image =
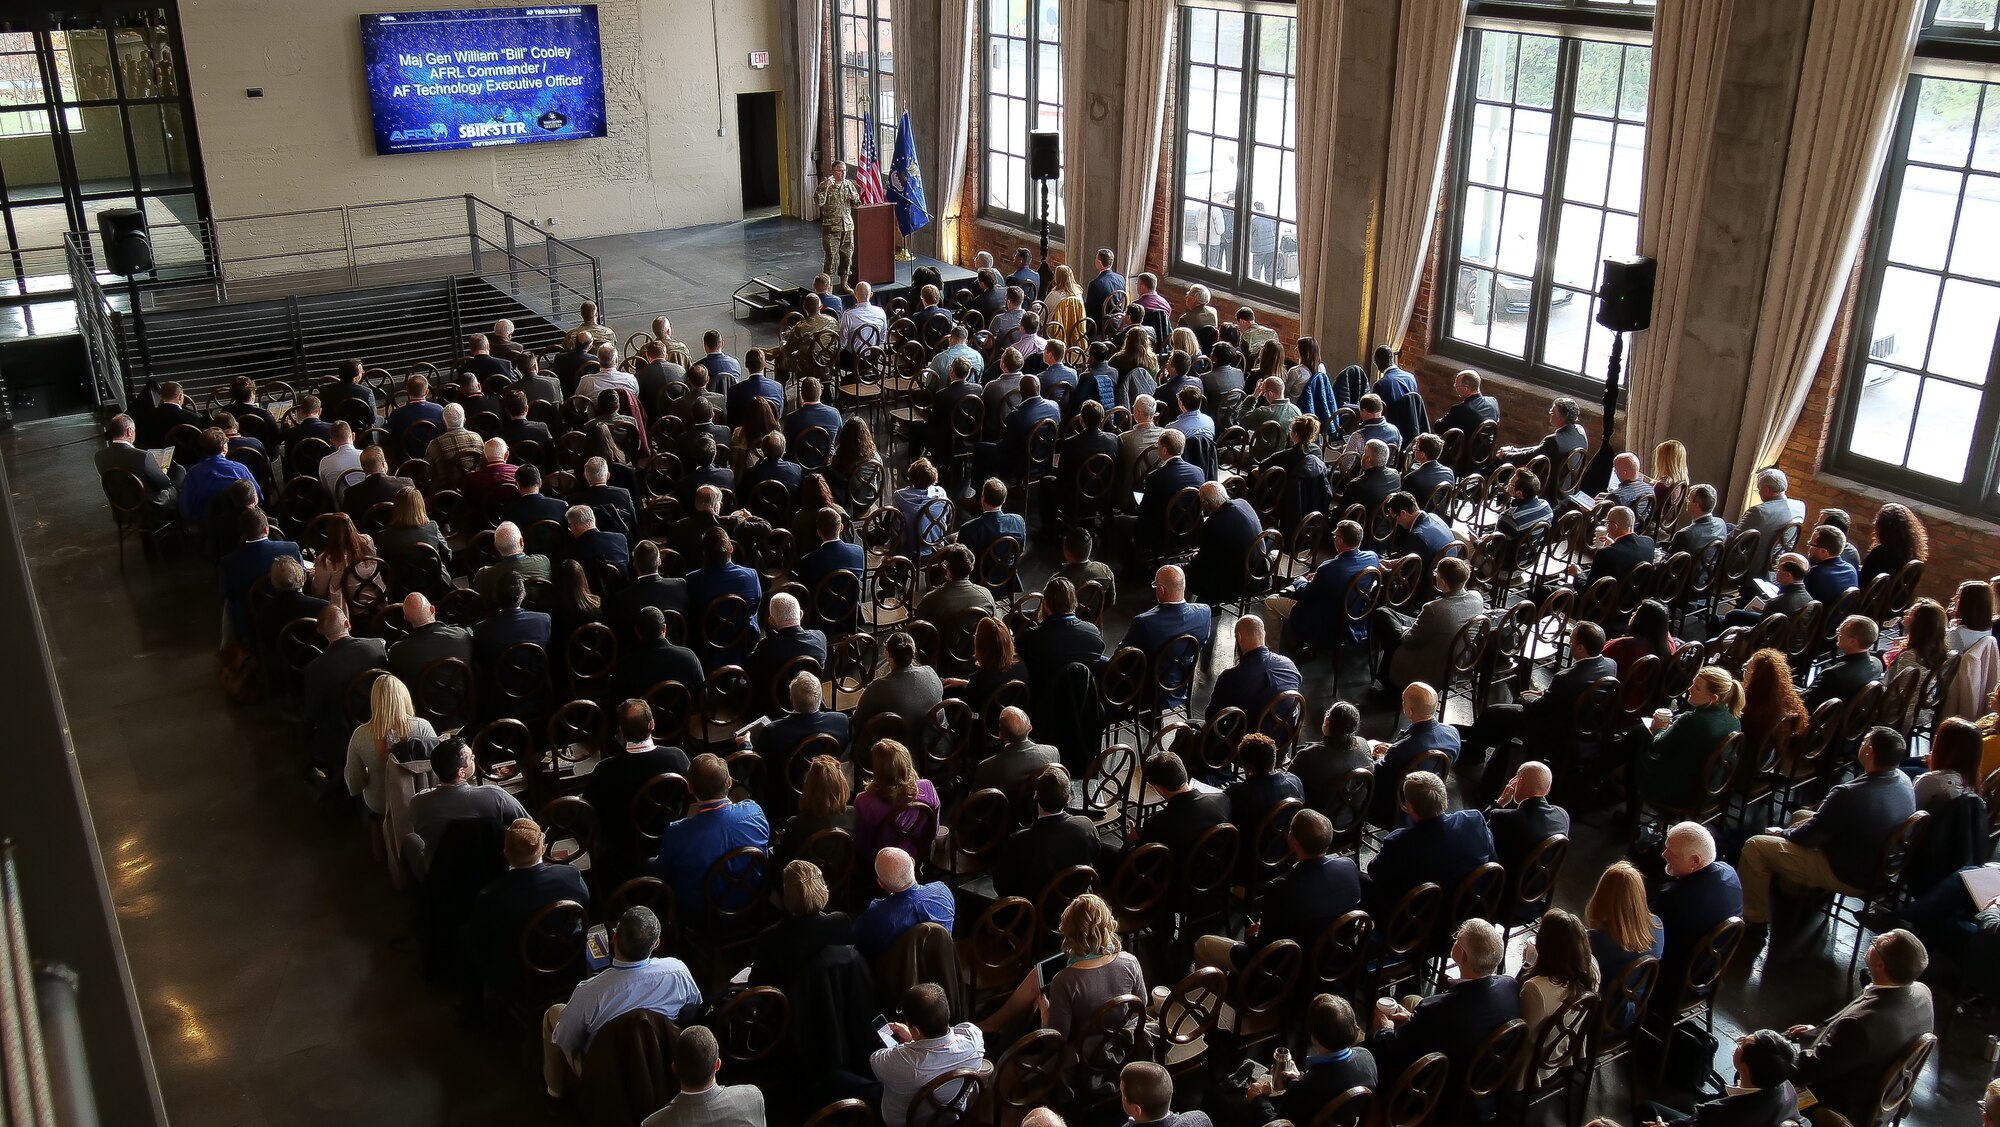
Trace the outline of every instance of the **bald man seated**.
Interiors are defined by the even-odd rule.
[[[1382,827],[1393,824],[1402,781],[1421,757],[1432,751],[1443,751],[1454,765],[1461,749],[1460,735],[1452,726],[1440,722],[1438,693],[1425,682],[1413,682],[1402,693],[1402,712],[1409,725],[1394,743],[1374,745],[1376,754],[1374,798],[1371,808],[1371,820]]]
[[[1484,812],[1493,839],[1496,856],[1513,881],[1529,855],[1547,839],[1556,835],[1568,835],[1571,823],[1569,813],[1549,800],[1553,780],[1551,768],[1543,762],[1531,760],[1523,763],[1502,789],[1494,805]]]

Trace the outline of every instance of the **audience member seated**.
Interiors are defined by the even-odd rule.
[[[883,645],[888,658],[888,673],[873,679],[865,687],[851,717],[851,730],[857,733],[868,732],[870,721],[879,715],[892,714],[901,719],[905,733],[913,731],[926,715],[943,700],[943,685],[935,669],[918,663],[916,641],[910,634],[898,630]]]
[[[475,625],[472,632],[473,648],[483,667],[493,670],[509,647],[522,643],[531,643],[541,647],[545,655],[551,650],[551,617],[545,612],[522,609],[526,586],[519,575],[505,575],[496,586],[493,595],[494,613]]]
[[[1741,731],[1740,716],[1744,706],[1744,691],[1724,668],[1711,665],[1699,669],[1685,694],[1688,708],[1664,722],[1657,713],[1650,721],[1652,736],[1642,758],[1629,769],[1634,772],[1634,804],[1629,813],[1635,821],[1639,818],[1641,803],[1674,810],[1692,810],[1701,804],[1709,758],[1726,738]]]
[[[639,1127],[764,1127],[767,1119],[762,1091],[753,1084],[723,1085],[717,1080],[722,1063],[715,1035],[705,1026],[691,1025],[676,1036],[669,1056],[680,1089],[671,1102],[642,1121]]]
[[[824,666],[827,659],[827,639],[824,633],[801,626],[802,611],[796,598],[786,592],[772,595],[768,611],[770,629],[758,643],[750,656],[748,671],[753,689],[753,705],[761,709],[760,715],[777,716],[784,710],[776,691],[778,674],[791,662],[800,658],[811,658]]]
[[[848,913],[827,911],[830,892],[820,868],[807,860],[792,860],[783,868],[781,900],[785,914],[759,934],[754,944],[748,984],[752,986],[772,986],[786,991],[823,948],[848,946],[851,942],[852,924]]]
[[[1389,444],[1372,439],[1357,448],[1361,458],[1361,471],[1347,483],[1340,495],[1339,502],[1343,510],[1354,505],[1361,505],[1372,517],[1389,497],[1402,489],[1401,475],[1391,464]]]
[[[1198,789],[1191,781],[1186,767],[1180,756],[1173,751],[1161,750],[1148,755],[1142,767],[1142,780],[1160,804],[1134,834],[1134,840],[1142,844],[1155,843],[1166,845],[1179,863],[1183,865],[1201,836],[1213,827],[1228,822],[1231,812],[1229,800],[1222,792],[1205,786]],[[1241,833],[1255,832],[1253,828],[1238,827]]]
[[[1534,1044],[1544,1025],[1564,1006],[1581,996],[1599,991],[1599,968],[1594,960],[1583,922],[1570,912],[1552,906],[1541,915],[1533,942],[1524,952],[1520,984],[1520,1017],[1526,1024],[1529,1044]],[[1572,1054],[1559,1064],[1573,1064],[1588,1053],[1585,1045],[1572,1045]],[[1532,1078],[1537,1084],[1550,1078],[1552,1071]]]
[[[1149,996],[1141,964],[1133,954],[1122,949],[1117,920],[1107,902],[1094,893],[1084,893],[1065,906],[1059,923],[1060,949],[1068,963],[1045,982],[1040,967],[1032,967],[998,1010],[977,1024],[985,1034],[1011,1035],[1023,1029],[1054,1028],[1072,1042],[1085,1036],[1097,1011],[1111,999],[1125,995]],[[1024,1026],[1021,1021],[1033,1011],[1036,1024]]]
[[[1882,1080],[1919,1037],[1933,1030],[1934,1014],[1930,988],[1919,981],[1929,965],[1928,953],[1914,934],[1899,928],[1877,935],[1866,948],[1866,984],[1858,996],[1821,1025],[1793,1025],[1784,1035],[1800,1046],[1796,1081],[1813,1095],[1818,1105],[1839,1113],[1855,1124],[1868,1123],[1875,1116]]]
[[[447,827],[456,821],[471,820],[483,823],[494,841],[501,840],[507,826],[530,815],[513,796],[499,786],[481,785],[472,749],[463,739],[453,738],[437,744],[430,755],[434,785],[411,798],[409,829],[400,846],[407,869],[421,881]]]
[[[1728,918],[1745,914],[1745,887],[1734,868],[1716,858],[1715,841],[1704,825],[1683,821],[1667,829],[1662,856],[1667,881],[1652,897],[1650,906],[1664,928],[1664,946],[1652,1008],[1656,1015],[1672,1009],[1698,945],[1712,929]],[[1739,957],[1754,957],[1754,950]]]
[[[1452,647],[1468,622],[1487,613],[1487,605],[1483,593],[1469,588],[1471,566],[1461,558],[1449,557],[1438,561],[1433,572],[1437,596],[1424,603],[1416,616],[1386,605],[1377,609],[1370,621],[1370,635],[1381,655],[1378,680],[1393,690],[1420,681],[1435,685],[1448,685],[1452,679]]]
[[[496,529],[493,542],[497,561],[480,568],[472,577],[471,587],[488,600],[495,599],[502,579],[512,576],[523,581],[548,581],[551,575],[549,559],[545,556],[526,553],[522,528],[510,521],[502,521]]]
[[[673,888],[681,915],[698,917],[713,907],[737,910],[745,905],[733,898],[711,905],[707,875],[712,866],[733,850],[746,847],[768,850],[771,830],[762,808],[753,799],[731,800],[729,766],[720,756],[705,754],[696,756],[686,771],[693,802],[685,816],[664,829],[653,872]]]
[[[565,548],[565,558],[584,564],[587,571],[593,567],[612,566],[623,572],[629,568],[629,546],[627,538],[618,532],[600,530],[597,526],[598,517],[593,509],[580,504],[570,506],[566,511],[566,520],[571,539]]]
[[[150,512],[155,522],[170,516],[176,511],[179,487],[185,477],[185,469],[172,463],[164,471],[149,451],[141,449],[135,444],[136,426],[131,416],[120,414],[113,417],[107,431],[108,445],[94,454],[95,465],[100,474],[115,470],[128,470],[137,475],[145,488]]]
[[[1699,562],[1712,546],[1723,543],[1729,532],[1728,524],[1714,513],[1717,500],[1715,488],[1710,485],[1694,485],[1688,492],[1685,523],[1676,531],[1666,547],[1667,554],[1687,553]],[[1706,572],[1697,573],[1696,579],[1706,580]]]
[[[1167,429],[1160,432],[1156,447],[1161,463],[1145,476],[1138,505],[1138,525],[1136,533],[1139,546],[1145,554],[1156,555],[1165,545],[1170,507],[1182,490],[1201,487],[1205,480],[1203,470],[1183,457],[1188,437],[1178,430]]]
[[[520,952],[522,931],[538,912],[560,901],[571,901],[588,910],[593,902],[582,872],[567,864],[550,864],[545,859],[544,831],[533,819],[521,818],[509,823],[502,841],[507,870],[478,893],[466,933],[471,940],[473,965],[479,981],[510,1003],[520,996],[525,970]]]
[[[1837,528],[1823,524],[1813,529],[1807,543],[1806,555],[1811,564],[1805,578],[1805,585],[1812,598],[1829,607],[1845,592],[1859,586],[1856,568],[1840,555],[1848,545],[1845,535]]]
[[[681,1025],[702,1003],[701,993],[687,966],[678,958],[654,955],[661,941],[661,923],[650,909],[640,906],[628,909],[618,921],[613,940],[612,966],[577,985],[568,1002],[551,1005],[542,1018],[543,1078],[548,1097],[559,1100],[581,1080],[584,1059],[591,1040],[618,1016],[637,1010],[651,1011]]]
[[[1063,564],[1052,577],[1065,580],[1072,584],[1077,595],[1081,598],[1085,584],[1095,582],[1104,590],[1103,606],[1109,607],[1117,604],[1116,578],[1109,566],[1093,558],[1095,543],[1091,532],[1084,528],[1071,528],[1063,539]]]
[[[1296,776],[1278,766],[1278,747],[1270,736],[1254,731],[1242,737],[1234,751],[1232,761],[1242,776],[1227,786],[1224,792],[1229,804],[1231,821],[1246,835],[1255,835],[1274,808],[1287,799],[1303,801],[1304,795],[1302,785]],[[1247,850],[1240,850],[1239,859],[1247,872],[1251,859]]]
[[[297,543],[270,537],[270,521],[261,509],[250,509],[239,517],[241,544],[221,559],[219,569],[227,616],[228,638],[247,643],[255,642],[256,633],[248,602],[251,589],[258,580],[269,576],[276,561],[285,558],[302,561],[302,554]]]
[[[408,828],[411,797],[431,785],[429,753],[438,738],[429,720],[416,715],[407,687],[394,675],[377,676],[370,689],[370,718],[355,727],[348,742],[343,778],[348,794],[362,797],[370,817],[370,824],[390,858],[395,858],[404,833]],[[392,876],[400,876],[400,868],[391,861]]]
[[[1454,376],[1453,387],[1457,402],[1437,421],[1432,429],[1441,436],[1456,428],[1463,436],[1463,441],[1469,444],[1481,424],[1488,421],[1499,422],[1500,410],[1497,399],[1482,393],[1482,378],[1477,372],[1462,370]]]
[[[353,729],[345,695],[352,680],[365,670],[383,668],[386,663],[386,647],[383,639],[352,636],[348,616],[342,608],[327,606],[318,615],[317,631],[326,649],[308,664],[301,679],[299,723],[309,763],[323,774],[330,775],[343,765]]]
[[[227,437],[222,430],[211,427],[201,432],[198,442],[200,460],[187,468],[180,487],[179,504],[182,518],[200,525],[207,520],[212,503],[237,481],[250,483],[257,499],[262,500],[262,493],[248,467],[227,457]]]
[[[1161,652],[1169,643],[1182,636],[1192,636],[1204,652],[1210,643],[1214,611],[1206,604],[1186,602],[1186,579],[1181,567],[1166,564],[1156,571],[1154,579],[1155,606],[1135,617],[1120,648],[1135,648],[1147,654],[1150,661],[1157,661]],[[1193,677],[1189,676],[1176,687],[1163,692],[1160,707],[1184,707]]]
[[[1871,682],[1883,679],[1883,665],[1872,651],[1879,634],[1879,626],[1873,619],[1860,615],[1851,615],[1841,622],[1835,636],[1837,654],[1823,669],[1804,693],[1804,702],[1810,711],[1828,700],[1852,700]]]
[[[1304,744],[1296,751],[1291,766],[1304,788],[1306,806],[1324,812],[1336,811],[1343,805],[1340,795],[1349,774],[1358,769],[1373,769],[1374,759],[1371,745],[1359,736],[1361,719],[1358,708],[1349,701],[1336,701],[1324,714],[1320,727],[1321,742]]]
[[[1572,663],[1553,678],[1546,690],[1527,690],[1520,693],[1521,704],[1490,704],[1464,733],[1464,761],[1475,767],[1485,764],[1493,749],[1504,749],[1517,739],[1534,750],[1568,740],[1577,702],[1597,680],[1615,676],[1615,664],[1601,654],[1606,643],[1603,627],[1591,622],[1580,622],[1571,628],[1569,644]]]
[[[1238,658],[1236,664],[1218,674],[1204,717],[1204,723],[1211,721],[1224,710],[1233,707],[1241,710],[1253,729],[1259,724],[1266,709],[1284,693],[1302,690],[1303,681],[1296,664],[1290,659],[1267,648],[1264,622],[1257,615],[1247,615],[1237,619],[1234,629],[1235,643]]]
[[[915,854],[929,849],[932,835],[917,834],[919,817],[903,811],[905,806],[918,803],[930,808],[933,831],[942,806],[932,780],[918,778],[910,748],[896,739],[877,740],[870,750],[872,777],[855,800],[857,859],[866,862],[882,850],[893,847]]]
[[[687,587],[690,606],[699,623],[691,632],[699,641],[697,652],[702,658],[705,668],[714,669],[726,664],[742,664],[761,633],[758,612],[762,597],[762,584],[757,572],[734,561],[732,537],[720,527],[705,533],[702,550],[702,565],[687,574]],[[734,595],[745,603],[741,632],[732,644],[711,641],[703,628],[717,600]]]
[[[1075,589],[1069,579],[1052,578],[1043,592],[1044,621],[1030,629],[1019,642],[1019,665],[1024,668],[1030,689],[1030,714],[1032,718],[1052,718],[1054,709],[1060,707],[1057,686],[1066,669],[1076,663],[1096,671],[1104,662],[1105,639],[1098,627],[1078,617]]]
[[[1404,439],[1402,432],[1385,418],[1383,399],[1371,392],[1360,397],[1357,406],[1360,421],[1355,429],[1345,436],[1341,450],[1342,457],[1353,454],[1362,454],[1364,468],[1383,468],[1387,474],[1397,477],[1398,484],[1390,485],[1382,491],[1382,497],[1399,487],[1400,477],[1394,470],[1385,468],[1389,465],[1388,450],[1393,447],[1400,448]],[[1365,448],[1370,441],[1382,444],[1381,456],[1371,460]],[[1343,495],[1344,503],[1353,503],[1350,499]]]
[[[1055,747],[1032,740],[1033,726],[1027,711],[1010,705],[999,712],[997,728],[1001,742],[998,749],[981,761],[972,773],[971,790],[996,789],[1007,795],[1017,809],[1027,810],[1032,802],[1032,786],[1042,772],[1059,764],[1060,756]]]
[[[448,659],[456,659],[471,667],[474,659],[472,632],[466,628],[438,620],[430,600],[421,593],[412,592],[401,601],[403,621],[409,632],[387,649],[387,668],[422,695],[422,673],[434,663]]]
[[[1778,1127],[1799,1122],[1798,1093],[1791,1081],[1796,1075],[1798,1049],[1775,1030],[1763,1029],[1738,1037],[1734,1054],[1735,1081],[1722,1097],[1699,1104],[1689,1116],[1658,1104],[1651,1105],[1652,1117],[1647,1122],[1658,1127],[1717,1127]]]
[[[995,855],[991,871],[996,894],[1001,897],[1016,896],[1034,900],[1056,875],[1075,865],[1097,866],[1101,843],[1095,826],[1089,819],[1067,812],[1071,794],[1071,777],[1060,765],[1041,770],[1033,779],[1034,817],[1025,827],[1015,830]]]
[[[1344,915],[1362,907],[1363,889],[1358,865],[1350,858],[1329,856],[1333,835],[1332,823],[1317,810],[1305,809],[1294,816],[1287,833],[1289,864],[1272,878],[1264,893],[1262,917],[1250,925],[1242,942],[1215,935],[1197,936],[1193,947],[1196,964],[1241,970],[1263,948],[1282,940],[1291,940],[1309,955],[1324,932]]]
[[[1468,1071],[1480,1045],[1499,1027],[1521,1016],[1521,988],[1513,977],[1498,973],[1505,953],[1500,929],[1490,922],[1474,918],[1458,925],[1450,954],[1460,978],[1439,992],[1412,1004],[1409,998],[1393,1012],[1376,1008],[1369,1045],[1382,1077],[1399,1077],[1409,1066],[1429,1053],[1441,1052],[1451,1061],[1442,1121],[1451,1122],[1450,1111],[1461,1102]]]
[[[1510,882],[1517,880],[1528,857],[1550,837],[1570,834],[1571,822],[1569,813],[1549,800],[1554,776],[1546,763],[1531,760],[1523,763],[1501,790],[1494,804],[1484,813],[1494,845],[1496,859],[1507,871]]]
[[[1441,751],[1456,765],[1461,749],[1461,738],[1458,730],[1438,720],[1439,702],[1437,692],[1424,682],[1413,682],[1402,692],[1402,714],[1409,724],[1394,743],[1375,745],[1374,750],[1378,757],[1375,767],[1374,800],[1369,819],[1378,826],[1392,825],[1401,792],[1401,781],[1416,763],[1430,752]]]
[[[1616,982],[1634,962],[1643,957],[1662,958],[1665,951],[1665,925],[1649,908],[1645,878],[1632,863],[1620,860],[1602,872],[1587,903],[1584,918],[1588,931],[1588,941],[1603,983]]]
[[[1575,399],[1563,395],[1552,401],[1548,414],[1548,424],[1552,431],[1536,445],[1520,447],[1501,447],[1498,460],[1504,464],[1523,465],[1539,456],[1546,457],[1553,468],[1560,471],[1570,453],[1588,448],[1588,437],[1580,424],[1581,408]]]
[[[1360,548],[1364,534],[1361,524],[1343,519],[1335,526],[1333,538],[1336,554],[1320,564],[1309,579],[1298,579],[1282,593],[1264,600],[1265,617],[1271,622],[1271,648],[1283,652],[1288,622],[1295,642],[1318,650],[1337,651],[1342,644],[1364,644],[1368,638],[1368,618],[1354,619],[1350,614],[1350,590],[1364,571],[1381,566],[1377,553]]]
[[[617,733],[584,784],[582,796],[598,814],[598,850],[593,858],[602,886],[614,889],[625,880],[644,874],[651,860],[632,815],[633,800],[650,780],[668,772],[686,777],[691,769],[687,755],[679,748],[659,746],[654,740],[655,720],[651,707],[643,699],[626,699],[616,710]],[[699,900],[683,909],[699,909]]]
[[[1249,550],[1263,529],[1256,510],[1244,498],[1231,498],[1224,486],[1217,482],[1206,482],[1199,487],[1199,505],[1204,517],[1199,528],[1197,553],[1188,568],[1188,580],[1196,597],[1211,604],[1226,603],[1242,596],[1249,581],[1247,558]]]
[[[1752,531],[1759,533],[1759,545],[1752,574],[1768,580],[1771,574],[1768,564],[1777,546],[1774,539],[1784,527],[1802,522],[1806,514],[1805,503],[1790,498],[1787,493],[1788,478],[1784,471],[1774,468],[1766,468],[1757,473],[1755,481],[1759,502],[1745,508],[1736,525],[1737,532]],[[1789,551],[1797,548],[1797,530],[1789,534],[1790,542],[1783,545]]]
[[[935,923],[949,931],[954,921],[954,902],[950,888],[942,882],[918,884],[915,879],[915,863],[911,855],[900,848],[889,847],[874,855],[872,863],[881,896],[873,900],[853,922],[853,942],[857,949],[872,962],[888,952],[905,932],[924,923]]]
[[[1730,611],[1724,616],[1721,623],[1724,628],[1751,627],[1769,615],[1782,614],[1795,623],[1814,600],[1805,583],[1810,567],[1809,561],[1802,555],[1788,552],[1780,556],[1774,575],[1776,592],[1768,597],[1755,597],[1746,605]]]
[[[1467,875],[1482,865],[1496,860],[1492,836],[1482,815],[1476,810],[1447,811],[1446,786],[1440,777],[1424,770],[1404,775],[1400,789],[1400,809],[1410,823],[1387,834],[1368,868],[1367,904],[1377,919],[1386,918],[1408,892],[1425,883],[1437,883],[1449,899]]]
[[[912,1101],[934,1077],[959,1069],[981,1067],[985,1043],[979,1026],[967,1022],[952,1024],[948,995],[942,987],[932,983],[918,983],[905,992],[898,1010],[899,1021],[891,1021],[887,1028],[898,1044],[875,1051],[871,1058],[871,1068],[882,1089],[880,1112],[882,1127],[909,1127]]]

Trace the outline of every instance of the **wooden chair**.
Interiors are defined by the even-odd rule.
[[[1379,1113],[1376,1122],[1382,1127],[1426,1127],[1443,1097],[1451,1070],[1448,1058],[1442,1053],[1432,1053],[1420,1058],[1405,1069],[1380,1099]]]
[[[1176,1073],[1185,1073],[1205,1063],[1208,1048],[1207,1039],[1215,1030],[1228,994],[1228,978],[1221,969],[1201,966],[1176,983],[1159,1009],[1158,1018],[1147,1025],[1156,1062]]]

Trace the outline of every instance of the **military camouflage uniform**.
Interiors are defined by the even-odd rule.
[[[817,194],[817,204],[821,217],[823,245],[823,272],[833,279],[836,286],[844,290],[853,265],[854,247],[853,211],[861,205],[860,191],[851,179],[822,183]]]
[[[823,312],[803,319],[786,332],[782,338],[778,360],[780,370],[790,375],[799,376],[818,373],[808,370],[807,363],[814,337],[823,332],[839,333],[839,321],[832,316]]]

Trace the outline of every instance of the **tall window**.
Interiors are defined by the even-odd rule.
[[[2000,0],[1940,0],[1923,36],[1878,200],[1834,460],[1862,475],[1960,509],[2000,511],[1994,449],[2000,396],[1990,392],[2000,371],[1995,345],[2000,318],[2000,259],[1993,254],[1993,232],[2000,226]],[[1932,73],[1923,56],[1948,52],[1959,60],[1947,77]]]
[[[1181,12],[1178,161],[1179,223],[1174,235],[1174,273],[1292,307],[1298,294],[1296,21],[1293,17],[1187,5]]]
[[[1029,177],[1028,135],[1031,130],[1060,131],[1063,108],[1061,54],[1058,36],[1059,0],[986,0],[987,24],[986,109],[982,127],[986,154],[984,177],[984,207],[988,214],[1026,226],[1039,220],[1039,185]],[[1064,219],[1061,180],[1050,186],[1050,223],[1058,228]]]
[[[852,166],[859,161],[867,116],[872,112],[878,133],[878,147],[884,168],[891,160],[898,121],[894,81],[894,48],[891,29],[891,0],[835,0],[835,50],[839,61],[835,74],[836,84],[835,99],[839,114],[838,157]]]
[[[1595,323],[1603,257],[1630,254],[1636,249],[1651,48],[1638,41],[1650,25],[1650,4],[1570,1],[1548,33],[1476,26],[1468,32],[1456,126],[1446,308],[1441,350],[1507,372],[1558,385],[1598,383],[1607,367],[1612,334]]]

